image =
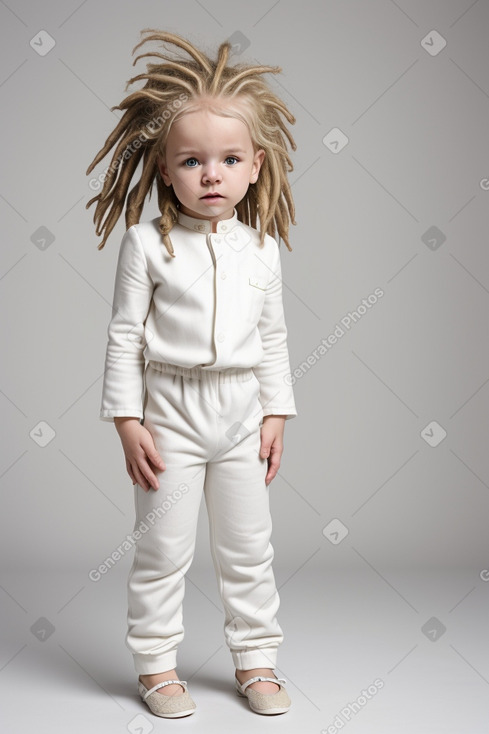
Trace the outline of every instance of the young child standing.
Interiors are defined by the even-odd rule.
[[[209,520],[211,552],[225,615],[223,632],[235,666],[235,689],[257,714],[285,713],[291,705],[284,684],[273,672],[283,634],[276,617],[280,601],[273,575],[269,486],[280,466],[285,421],[297,415],[292,388],[282,298],[281,263],[275,232],[291,251],[287,233],[295,212],[286,173],[293,169],[285,143],[297,148],[284,122],[295,123],[293,115],[262,79],[264,72],[279,73],[279,67],[228,64],[231,43],[221,43],[216,62],[176,34],[147,29],[148,36],[133,49],[151,40],[162,43],[162,50],[136,57],[155,56],[159,61],[126,84],[145,78],[145,86],[126,97],[115,109],[126,110],[86,174],[115,146],[101,192],[87,203],[97,202],[94,218],[97,235],[103,235],[102,248],[125,206],[126,231],[121,243],[115,279],[113,311],[109,326],[100,419],[114,422],[122,443],[128,473],[134,485],[136,552],[128,580],[128,630],[125,642],[133,654],[139,693],[154,714],[164,717],[188,716],[196,709],[185,682],[176,673],[177,648],[184,635],[182,610],[185,576],[193,558],[200,501],[204,494]],[[155,180],[161,217],[140,223],[142,208]],[[143,165],[140,179],[127,196],[130,183],[140,161]],[[170,55],[163,43],[176,49]]]

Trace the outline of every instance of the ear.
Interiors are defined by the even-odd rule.
[[[160,173],[164,182],[167,186],[171,186],[172,181],[169,174],[169,170],[166,166],[163,158],[158,155],[157,158],[157,165]]]
[[[265,152],[262,148],[255,153],[253,161],[252,170],[250,176],[250,183],[254,183],[258,180],[259,172],[265,157]]]

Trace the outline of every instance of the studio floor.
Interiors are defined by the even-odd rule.
[[[373,733],[378,734],[485,734],[488,730],[489,692],[489,644],[487,630],[489,587],[484,570],[375,572],[366,565],[362,572],[309,567],[293,577],[285,568],[275,570],[281,598],[280,620],[285,636],[276,673],[287,680],[293,707],[284,715],[264,717],[253,713],[233,689],[234,668],[222,634],[223,616],[212,569],[192,566],[187,576],[184,612],[185,638],[179,650],[178,673],[187,682],[198,709],[192,716],[171,721],[153,716],[137,695],[132,659],[124,643],[126,615],[125,583],[128,567],[125,561],[94,583],[84,571],[4,573],[0,593],[3,625],[0,665],[0,731],[10,734],[22,733],[145,734],[154,731],[188,731],[237,734],[270,731],[299,734]]]

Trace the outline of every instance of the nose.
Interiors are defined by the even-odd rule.
[[[202,179],[204,184],[212,183],[220,181],[222,177],[220,172],[216,163],[210,160],[205,166],[203,172]]]

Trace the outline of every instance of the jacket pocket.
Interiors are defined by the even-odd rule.
[[[262,276],[251,274],[249,277],[249,285],[250,285],[261,290],[265,291],[267,286],[267,282],[266,281]]]

